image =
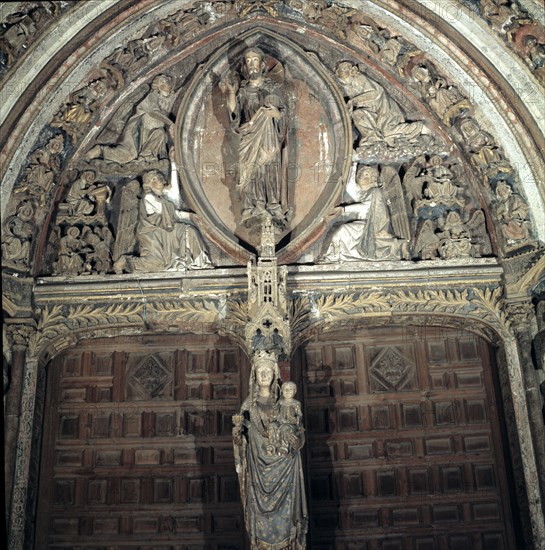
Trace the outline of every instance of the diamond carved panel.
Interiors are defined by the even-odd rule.
[[[132,370],[129,377],[129,384],[132,398],[154,398],[163,394],[168,385],[172,380],[172,374],[169,368],[155,355],[149,355]]]
[[[373,392],[394,391],[401,391],[415,388],[415,367],[413,362],[404,357],[400,350],[395,347],[386,347],[373,359],[370,370],[370,379],[371,389]]]

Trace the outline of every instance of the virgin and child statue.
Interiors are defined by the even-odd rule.
[[[250,380],[249,396],[243,403],[240,413],[233,417],[234,424],[233,433],[236,469],[239,479],[246,526],[252,550],[304,550],[306,546],[306,536],[308,519],[300,451],[305,441],[300,402],[293,398],[297,388],[291,381],[281,385],[278,363],[275,354],[267,351],[257,351],[254,357]]]
[[[242,82],[237,72],[231,72],[225,82],[225,87],[227,94],[226,101],[231,121],[231,127],[238,135],[238,174],[237,189],[240,197],[242,223],[250,225],[255,221],[260,221],[263,213],[267,212],[276,224],[282,226],[285,220],[285,207],[282,203],[285,167],[286,123],[286,104],[281,83],[268,76],[264,53],[258,48],[252,47],[244,52],[241,72]]]

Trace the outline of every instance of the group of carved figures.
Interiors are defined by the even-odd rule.
[[[370,166],[359,164],[355,176],[355,181],[350,180],[345,189],[346,204],[336,208],[333,214],[336,224],[326,239],[321,261],[327,262],[367,260],[430,259],[438,256],[444,259],[488,255],[492,252],[485,226],[484,213],[476,208],[469,214],[465,213],[466,200],[461,189],[456,183],[454,174],[440,157],[418,157],[407,169],[402,181],[397,170],[390,166]],[[416,228],[413,239],[411,226]],[[407,200],[411,207],[407,209]]]
[[[334,72],[356,131],[353,158],[359,168],[346,186],[344,203],[331,214],[334,225],[319,256],[323,262],[365,260],[451,258],[491,254],[482,213],[462,191],[460,175],[453,172],[450,160],[433,153],[434,143],[426,122],[409,120],[387,91],[353,63],[345,61],[338,64]],[[172,77],[160,73],[130,111],[120,110],[86,154],[86,159],[59,208],[57,229],[52,238],[57,242],[58,256],[52,264],[54,273],[74,275],[93,272],[152,271],[204,268],[212,265],[193,214],[183,210],[178,181],[167,185],[171,174],[174,119],[171,111],[175,96]],[[232,131],[238,136],[238,171],[237,186],[241,222],[249,226],[260,223],[265,214],[281,229],[289,222],[291,205],[286,183],[288,110],[283,84],[284,68],[279,64],[271,70],[262,49],[253,47],[244,52],[239,70],[231,70],[222,83]],[[491,194],[505,245],[515,247],[530,238],[527,204],[513,190],[514,171],[492,139],[468,114],[468,102],[452,87],[438,77],[431,63],[413,63],[411,73],[423,96],[446,123],[458,132],[483,180],[484,189]],[[31,154],[23,178],[14,191],[25,199],[6,223],[2,244],[4,258],[16,266],[25,267],[34,230],[26,211],[43,205],[59,173],[66,139],[57,133]],[[114,86],[111,69],[89,83],[58,116],[56,125],[67,131],[88,120],[97,100]],[[109,199],[117,201],[118,215],[112,220]],[[109,181],[96,184],[96,174]],[[398,160],[407,157],[417,159],[409,163]]]
[[[250,381],[249,395],[242,406],[239,414],[233,416],[233,437],[236,469],[239,479],[245,522],[252,549],[274,548],[280,550],[304,550],[306,546],[306,534],[308,526],[308,517],[300,452],[305,442],[301,405],[294,397],[297,388],[293,382],[281,382],[276,354],[259,350],[254,356]]]
[[[96,177],[94,171],[86,170],[72,184],[64,202],[60,204],[57,219],[59,231],[58,259],[53,264],[54,273],[61,275],[75,275],[94,272],[98,273],[143,271],[148,272],[204,268],[211,267],[211,261],[198,231],[194,225],[194,215],[177,207],[176,195],[172,196],[172,186],[167,185],[164,175],[156,170],[146,171],[141,178],[142,182],[133,180],[120,187],[120,208],[115,227],[115,240],[106,220],[105,207],[111,193],[107,184],[93,183]]]
[[[173,124],[170,115],[173,99],[172,79],[164,74],[153,78],[150,89],[135,105],[127,117],[115,143],[94,145],[86,154],[87,165],[70,186],[64,200],[59,206],[57,217],[58,235],[58,258],[53,264],[53,273],[60,275],[76,275],[84,273],[126,272],[141,271],[148,272],[208,268],[213,266],[195,223],[196,216],[182,209],[182,201],[174,164],[169,161]],[[95,183],[97,171],[106,177],[124,175],[125,179],[114,183]],[[64,117],[65,125],[86,113],[80,104],[74,104],[70,111],[75,118]],[[107,216],[107,206],[113,199],[118,207],[117,217]],[[167,184],[168,175],[173,175],[171,183]]]

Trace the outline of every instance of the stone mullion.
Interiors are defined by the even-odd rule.
[[[526,396],[524,370],[519,354],[519,346],[515,337],[509,337],[504,340],[504,345],[509,382],[518,441],[521,455],[528,509],[532,532],[532,538],[535,549],[539,548],[540,541],[545,541],[545,520],[543,511],[541,493],[538,481],[540,477],[538,461],[531,428],[531,415]]]
[[[15,468],[14,483],[8,534],[8,550],[23,550],[25,546],[25,528],[27,504],[27,499],[29,487],[28,481],[29,477],[32,447],[38,367],[38,359],[34,357],[27,357],[25,363],[21,402],[21,412],[19,422],[19,429],[15,462]]]

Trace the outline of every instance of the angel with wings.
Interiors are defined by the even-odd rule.
[[[356,172],[355,181],[350,178],[345,191],[345,196],[350,202],[337,208],[336,213],[346,220],[334,229],[327,241],[326,250],[322,257],[322,261],[327,262],[369,260],[382,260],[405,259],[409,257],[410,228],[404,199],[398,174],[393,167],[384,167],[379,175],[378,167],[361,165]]]

